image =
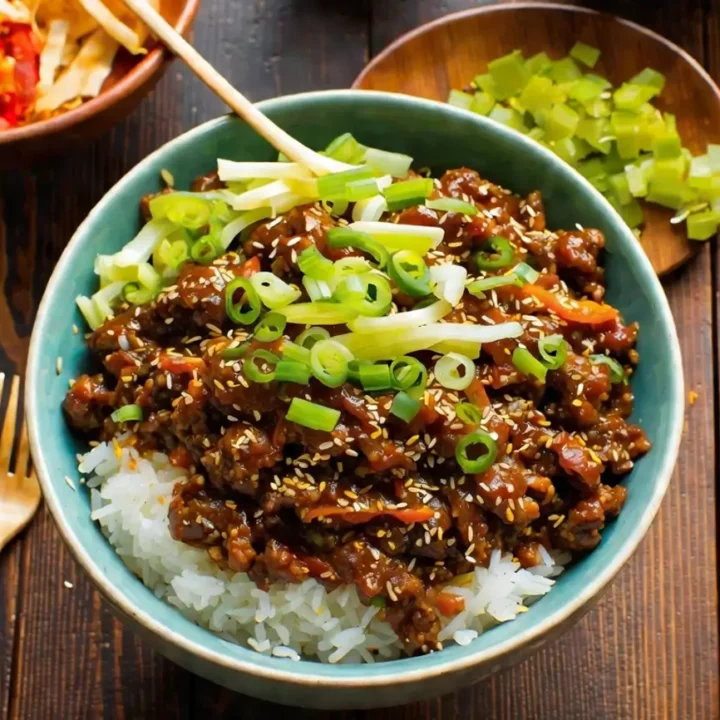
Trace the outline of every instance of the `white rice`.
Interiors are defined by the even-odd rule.
[[[78,470],[90,476],[87,483],[91,493],[91,515],[128,567],[158,596],[177,608],[185,617],[230,641],[243,644],[263,654],[295,660],[311,656],[328,663],[371,662],[401,657],[403,645],[390,626],[377,618],[378,608],[361,603],[354,585],[328,590],[312,578],[298,584],[276,584],[264,593],[246,574],[224,571],[208,558],[207,552],[171,539],[167,512],[174,485],[186,472],[171,466],[166,455],[155,452],[151,459],[140,458],[135,450],[101,443],[83,457]],[[529,603],[548,592],[570,556],[542,553],[545,565],[521,570],[510,554],[494,550],[489,567],[475,569],[471,584],[448,588],[465,599],[465,610],[451,618],[444,618],[439,639],[444,643],[468,644],[486,629],[526,611]]]

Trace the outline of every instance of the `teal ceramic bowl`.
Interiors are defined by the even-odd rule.
[[[450,647],[439,653],[372,665],[333,666],[266,657],[227,642],[185,620],[176,610],[156,598],[125,566],[90,519],[87,492],[71,490],[63,476],[77,477],[75,454],[86,449],[67,427],[60,407],[70,378],[78,375],[88,362],[81,334],[73,335],[72,324],[83,326],[72,299],[92,292],[95,281],[92,272],[95,253],[111,253],[121,248],[138,231],[138,203],[142,195],[159,189],[161,168],[170,169],[179,187],[187,186],[195,176],[214,169],[218,156],[240,160],[272,160],[276,152],[237,118],[225,117],[203,124],[154,152],[117,183],[91,212],[67,246],[46,289],[34,328],[27,372],[27,415],[34,459],[48,505],[69,548],[107,600],[127,624],[169,658],[195,672],[232,689],[272,701],[321,708],[356,708],[397,704],[450,691],[517,662],[566,629],[592,605],[637,547],[658,510],[677,456],[683,418],[683,386],[679,346],[666,297],[639,245],[608,204],[585,180],[550,153],[516,133],[471,113],[425,100],[371,92],[332,91],[281,98],[261,103],[262,111],[303,142],[318,149],[348,130],[365,143],[411,154],[418,164],[439,170],[466,165],[515,192],[543,191],[550,227],[574,227],[575,223],[601,228],[607,239],[608,298],[628,320],[640,322],[639,351],[643,359],[632,381],[637,400],[635,420],[644,426],[655,446],[624,481],[630,493],[622,515],[605,530],[600,546],[562,575],[555,588],[516,621],[496,627],[465,647]],[[63,373],[56,373],[56,357],[63,357]]]

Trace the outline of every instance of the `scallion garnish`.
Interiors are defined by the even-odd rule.
[[[138,404],[128,404],[116,409],[111,415],[111,419],[116,423],[141,421],[143,418],[143,410]]]
[[[326,339],[318,342],[311,349],[310,365],[315,378],[328,387],[334,388],[341,386],[348,378],[348,364],[353,358],[352,353],[342,345],[331,339]]]
[[[396,389],[404,391],[415,399],[420,399],[424,393],[427,382],[428,373],[424,364],[416,358],[411,356],[402,356],[395,359],[390,366],[390,370],[392,386]]]
[[[284,341],[282,348],[282,356],[284,360],[286,360],[301,363],[309,366],[310,362],[310,349],[290,341]]]
[[[455,390],[463,390],[470,384],[475,376],[475,363],[469,358],[457,353],[448,353],[440,358],[435,365],[434,371],[435,377],[440,384],[444,387]]]
[[[381,274],[366,273],[362,275],[349,275],[339,283],[334,293],[334,297],[343,307],[353,309],[363,316],[374,317],[380,317],[386,315],[392,303],[392,292],[388,282]]]
[[[317,280],[328,281],[333,277],[334,271],[333,262],[322,255],[316,246],[312,245],[301,252],[298,258],[297,263],[298,267],[303,274],[313,279]]]
[[[276,372],[276,366],[280,360],[278,356],[269,351],[261,349],[257,349],[244,359],[243,366],[243,371],[246,378],[251,381],[256,383],[265,384],[272,382],[275,378]],[[258,360],[261,364],[259,367]]]
[[[282,358],[277,364],[275,368],[275,380],[279,382],[291,382],[303,385],[307,385],[311,376],[311,370],[309,366],[301,362]]]
[[[517,347],[513,352],[512,357],[512,361],[515,367],[522,373],[528,376],[532,376],[542,382],[545,382],[547,371],[547,367],[533,356],[527,348],[521,347]]]
[[[483,416],[482,410],[475,404],[468,402],[460,402],[456,404],[455,408],[457,416],[462,422],[468,425],[478,425],[481,423]]]
[[[394,253],[391,257],[387,267],[387,272],[399,290],[413,297],[422,297],[430,294],[430,271],[422,257],[418,253],[408,250],[404,250]]]
[[[562,335],[556,334],[555,335],[545,336],[539,339],[538,344],[538,351],[546,367],[550,370],[556,370],[563,366],[567,360],[568,350],[568,345]]]
[[[272,342],[282,336],[284,330],[286,326],[287,322],[286,318],[279,313],[274,311],[266,314],[256,326],[254,332],[254,338],[261,342]]]
[[[357,317],[359,313],[357,309],[331,302],[318,301],[316,302],[291,304],[277,310],[286,317],[289,323],[307,325],[334,325],[347,323]]]
[[[429,208],[443,212],[448,212],[470,216],[475,216],[478,212],[477,207],[473,204],[456,198],[448,197],[439,197],[428,201],[424,204]]]
[[[374,177],[373,169],[368,166],[364,166],[326,175],[317,179],[317,188],[319,196],[323,199],[334,198],[344,198],[347,184],[353,182],[370,179]]]
[[[415,417],[419,411],[422,405],[420,401],[413,398],[406,391],[401,391],[396,394],[390,408],[390,413],[407,423],[411,422]]]
[[[250,279],[250,283],[264,305],[270,309],[277,310],[293,303],[301,296],[301,292],[297,287],[290,285],[270,272],[263,271],[255,273]]]
[[[601,365],[599,364],[605,365],[609,368],[610,374],[610,379],[613,384],[622,383],[627,381],[625,370],[622,365],[615,359],[602,354],[595,354],[589,356],[590,361],[595,364]]]
[[[253,285],[249,279],[238,277],[231,281],[227,286],[225,290],[225,303],[226,313],[228,317],[233,323],[247,325],[254,323],[258,318],[262,309],[260,299]],[[238,292],[242,292],[241,297],[237,301],[235,298]]]
[[[327,230],[327,237],[330,247],[335,248],[353,248],[370,254],[374,258],[377,269],[384,269],[389,259],[389,254],[387,249],[369,235],[359,231],[344,227],[334,227]]]
[[[387,202],[388,210],[392,212],[400,210],[416,205],[424,203],[425,199],[429,197],[433,190],[434,184],[432,178],[416,178],[404,181],[393,184],[384,189],[383,194]]]
[[[369,392],[386,390],[392,387],[390,368],[387,364],[368,364],[359,366],[357,372],[360,383],[364,390]]]
[[[335,427],[340,417],[340,411],[315,403],[299,398],[293,398],[290,404],[286,417],[287,420],[309,428],[322,431],[331,432]]]
[[[464,472],[472,474],[481,474],[491,467],[497,455],[497,443],[487,432],[477,431],[463,437],[456,445],[455,456],[458,463]]]
[[[475,263],[479,270],[495,270],[511,266],[514,260],[514,250],[509,240],[500,236],[495,236],[488,239],[486,243],[490,251],[484,250],[477,252],[474,256]]]
[[[309,327],[297,336],[296,341],[297,345],[309,351],[310,351],[315,344],[321,340],[329,338],[330,334],[327,329],[320,327]]]

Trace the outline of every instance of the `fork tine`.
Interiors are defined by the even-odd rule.
[[[12,453],[16,425],[19,390],[19,375],[14,375],[12,381],[11,389],[0,439],[0,472],[7,473],[10,471],[10,461]]]
[[[28,475],[27,471],[28,467],[29,451],[29,445],[27,429],[27,425],[25,420],[23,417],[20,439],[17,452],[15,468],[15,473],[19,478],[24,478]]]

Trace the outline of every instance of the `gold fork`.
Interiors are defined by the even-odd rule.
[[[11,472],[10,466],[16,430],[20,383],[20,377],[16,374],[12,379],[10,394],[0,437],[0,551],[19,532],[26,526],[36,512],[41,496],[40,487],[33,468],[28,473],[29,449],[26,423],[23,417],[16,456],[15,472]],[[0,400],[5,386],[5,374],[0,372]]]

